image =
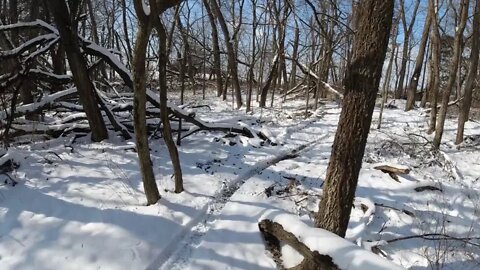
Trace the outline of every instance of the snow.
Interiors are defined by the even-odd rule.
[[[146,2],[146,0],[141,0],[142,4],[143,11],[146,16],[149,16],[151,11],[150,8],[150,7]]]
[[[200,131],[182,140],[182,146],[178,148],[184,176],[185,193],[173,194],[174,182],[167,150],[161,139],[150,139],[152,165],[162,198],[156,205],[146,206],[134,142],[110,135],[110,140],[92,144],[86,136],[73,142],[73,134],[53,140],[14,145],[2,153],[0,165],[11,158],[21,166],[8,174],[18,182],[17,186],[0,185],[0,269],[7,269],[94,269],[277,269],[272,256],[266,249],[257,225],[260,219],[269,218],[280,223],[312,249],[331,255],[336,263],[347,269],[428,269],[437,261],[446,269],[475,269],[480,259],[479,248],[461,241],[435,241],[418,238],[396,241],[397,238],[432,233],[442,233],[457,237],[478,237],[479,225],[480,156],[477,148],[466,142],[458,148],[452,144],[455,138],[455,121],[448,119],[441,151],[436,155],[422,145],[432,136],[425,135],[426,118],[419,109],[407,113],[400,109],[385,109],[382,130],[371,129],[346,238],[342,239],[328,232],[313,227],[312,212],[317,211],[340,110],[339,104],[329,103],[322,105],[309,119],[304,119],[304,101],[290,101],[278,107],[259,110],[255,105],[253,114],[247,114],[216,98],[212,90],[206,101],[186,95],[193,105],[209,105],[213,110],[195,109],[196,116],[208,125],[249,127],[252,131],[265,133],[276,145],[240,136],[227,136],[223,133]],[[383,164],[408,167],[411,173],[398,176],[400,183],[373,167]],[[282,248],[282,258],[287,267],[298,265],[302,257],[285,244]],[[83,115],[77,112],[61,118],[45,115],[61,128],[72,119]],[[467,122],[466,136],[480,133],[480,123]],[[175,106],[179,99],[175,96],[168,100],[173,109],[188,114],[189,109]],[[75,91],[69,89],[43,98],[50,101]],[[415,187],[434,186],[442,190],[416,192]],[[42,104],[30,105],[18,106],[19,110],[30,111]],[[376,126],[379,111],[376,107],[372,127]],[[148,95],[158,101],[158,94],[149,90]],[[77,104],[58,102],[63,105],[78,108]],[[372,254],[371,248],[378,249],[380,255]],[[30,125],[37,130],[45,127]],[[28,126],[26,119],[22,126]]]
[[[332,233],[325,230],[312,227],[299,220],[297,216],[283,211],[275,210],[266,213],[260,217],[259,222],[263,220],[267,219],[280,224],[287,231],[291,232],[312,251],[317,251],[321,254],[330,256],[335,264],[344,270],[387,270],[404,269],[362,248],[355,245],[351,242]]]
[[[43,42],[45,42],[56,39],[58,35],[54,34],[44,34],[46,35],[41,35],[31,39],[26,42],[23,43],[19,46],[11,50],[1,51],[0,56],[14,56],[17,54],[26,50],[31,46],[35,44],[39,44]]]
[[[40,102],[36,102],[19,106],[16,107],[16,112],[21,112],[23,113],[32,112],[39,108],[48,104],[62,97],[75,93],[77,91],[75,87],[67,89],[43,97]],[[7,118],[7,114],[5,111],[1,111],[3,112],[0,112],[0,119],[5,119]]]

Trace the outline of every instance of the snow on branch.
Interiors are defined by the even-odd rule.
[[[320,81],[320,82],[326,90],[330,92],[343,99],[344,98],[343,94],[336,90],[329,84],[319,79],[318,75],[305,65],[301,63],[296,59],[294,59],[291,57],[287,57],[285,58],[294,61],[296,64],[304,74],[308,75],[315,79],[316,81]]]
[[[360,247],[337,235],[322,229],[311,227],[300,220],[297,216],[278,210],[273,210],[263,215],[259,220],[259,225],[260,229],[272,234],[282,241],[294,248],[307,259],[313,260],[317,263],[317,266],[328,265],[330,257],[332,265],[344,270],[399,270],[403,268],[371,252]],[[333,266],[329,265],[330,269]]]
[[[37,111],[42,109],[49,105],[53,102],[61,99],[76,93],[76,88],[72,88],[57,92],[53,94],[43,97],[40,101],[33,103],[20,106],[16,107],[16,112],[20,114],[24,114]],[[1,111],[0,114],[0,119],[4,121],[7,117],[7,113],[5,111]]]
[[[39,36],[38,36],[28,41],[13,49],[5,51],[1,51],[0,54],[0,58],[14,57],[15,56],[19,55],[33,47],[48,41],[55,39],[58,36],[54,34],[47,34]]]
[[[4,25],[0,25],[0,31],[5,31],[9,30],[22,28],[37,27],[43,28],[49,31],[54,34],[59,35],[58,30],[54,27],[43,20],[37,19],[37,20],[29,22],[20,22],[12,24]]]

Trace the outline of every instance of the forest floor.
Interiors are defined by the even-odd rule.
[[[168,154],[161,138],[152,137],[150,143],[152,162],[162,198],[156,205],[146,206],[133,142],[114,137],[102,143],[90,143],[87,136],[73,141],[73,135],[48,141],[15,146],[8,151],[20,165],[13,174],[18,185],[3,184],[0,188],[0,269],[266,269],[275,269],[276,265],[264,246],[257,222],[268,211],[278,208],[293,214],[310,224],[318,205],[341,107],[334,103],[321,104],[318,110],[305,119],[303,102],[289,101],[275,107],[262,110],[255,107],[253,115],[232,109],[230,104],[208,94],[207,99],[188,97],[194,105],[210,105],[194,109],[196,115],[206,121],[246,125],[267,135],[273,143],[262,142],[258,139],[213,132],[200,132],[184,139],[179,150],[185,185],[185,193],[173,194],[174,183]],[[444,141],[439,152],[432,152],[429,143],[433,137],[426,134],[428,116],[420,109],[404,113],[402,103],[397,102],[398,108],[386,108],[381,129],[375,129],[378,119],[378,107],[375,112],[346,239],[368,249],[372,248],[380,255],[403,267],[413,269],[478,269],[480,265],[480,123],[467,122],[465,134],[470,138],[458,148],[453,144],[457,119],[447,119]],[[409,167],[411,171],[395,180],[389,175],[373,168],[380,163],[398,164]],[[289,247],[283,247],[283,259],[286,267],[294,266],[301,260]]]

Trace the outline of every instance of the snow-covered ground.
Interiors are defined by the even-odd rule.
[[[103,143],[88,143],[86,137],[72,141],[73,136],[11,148],[8,153],[21,166],[13,173],[19,184],[15,186],[7,184],[0,186],[0,269],[275,269],[275,262],[265,248],[258,227],[258,221],[274,211],[296,215],[303,224],[311,224],[313,212],[317,210],[340,109],[337,104],[324,104],[308,119],[303,118],[303,102],[290,101],[277,108],[257,109],[251,114],[231,109],[231,105],[209,96],[206,101],[196,98],[194,104],[211,106],[194,109],[199,117],[207,121],[230,123],[239,122],[266,133],[274,143],[259,145],[258,141],[239,136],[227,137],[220,133],[199,132],[183,140],[179,150],[185,182],[185,192],[179,195],[172,192],[174,185],[171,166],[166,149],[161,139],[151,139],[150,144],[153,165],[162,198],[157,205],[146,206],[133,142],[113,138]],[[439,153],[433,155],[426,141],[432,138],[426,135],[427,118],[420,110],[404,113],[402,105],[397,103],[400,109],[386,109],[382,129],[371,131],[346,239],[366,249],[370,249],[401,267],[413,269],[429,269],[436,266],[447,269],[477,269],[480,265],[480,180],[480,155],[478,141],[472,140],[458,148],[453,145],[457,121],[447,120],[444,143]],[[373,167],[383,162],[405,165],[412,169],[408,175],[400,175],[398,181]],[[293,266],[302,260],[286,245],[282,250],[285,266]],[[468,122],[466,128],[466,136],[480,134],[480,123]],[[369,261],[354,255],[349,268],[368,267]],[[376,126],[377,110],[372,127]]]

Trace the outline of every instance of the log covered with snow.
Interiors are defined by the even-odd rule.
[[[316,269],[368,270],[399,270],[403,268],[371,252],[360,247],[337,235],[322,229],[312,227],[300,220],[297,216],[278,210],[274,210],[263,215],[259,220],[259,224],[260,230],[266,231],[272,235],[276,236],[279,241],[282,241],[292,247],[306,259],[310,259],[319,263]],[[312,269],[308,264],[303,266]]]

